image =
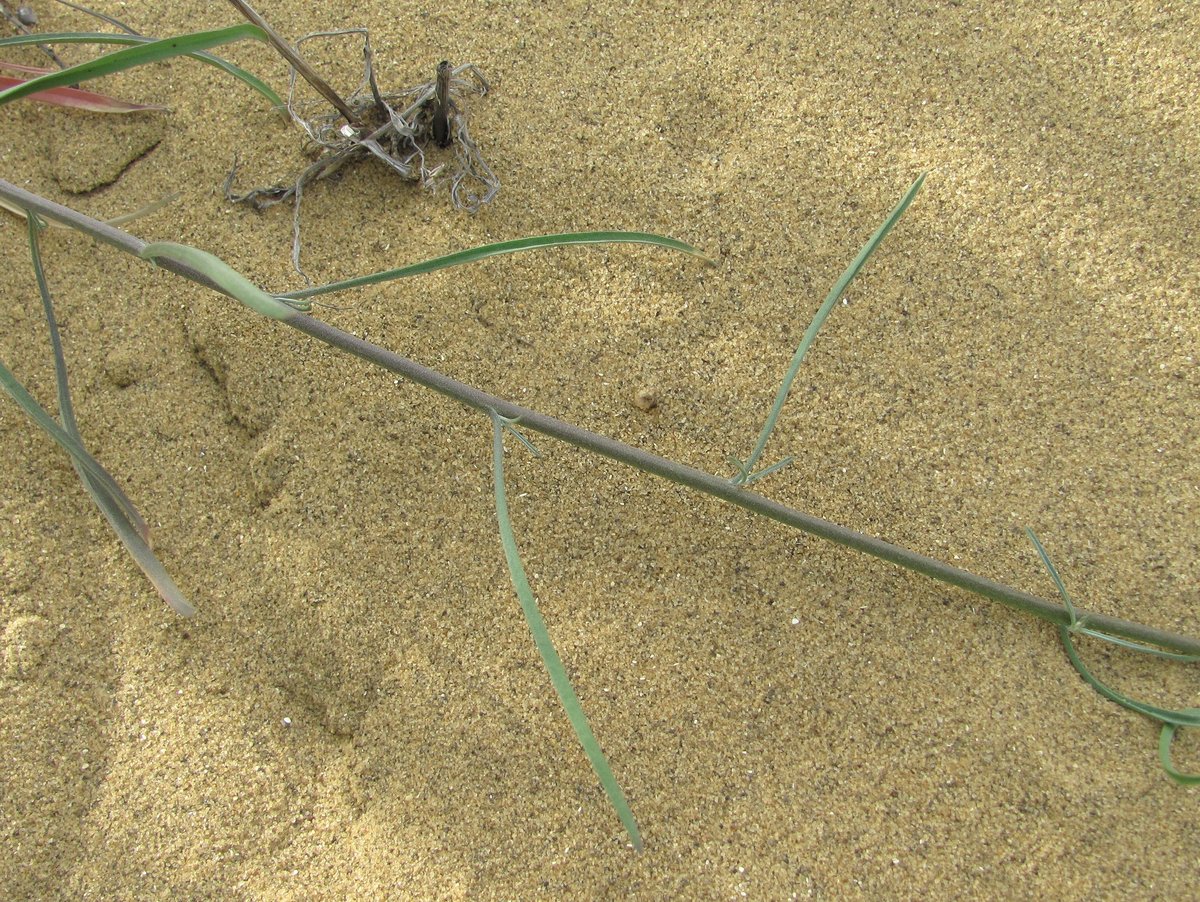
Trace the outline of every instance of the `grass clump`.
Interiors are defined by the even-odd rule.
[[[304,188],[313,182],[330,177],[348,165],[370,159],[378,160],[399,176],[431,189],[448,180],[453,208],[473,213],[496,196],[501,184],[469,135],[466,118],[458,102],[464,93],[486,94],[490,88],[479,69],[471,62],[454,67],[448,60],[438,64],[434,80],[396,92],[383,93],[376,80],[368,30],[359,28],[311,33],[290,45],[245,0],[229,0],[233,6],[262,31],[290,65],[287,114],[306,133],[310,151],[315,151],[318,158],[301,172],[292,184],[258,187],[239,195],[231,189],[237,170],[236,160],[223,189],[231,202],[247,202],[259,211],[291,198],[293,202],[293,268],[304,276],[300,263],[300,209]],[[354,35],[362,37],[363,77],[355,91],[344,100],[301,56],[298,48],[309,39]],[[312,104],[296,101],[297,77],[302,77],[335,109],[331,112],[322,106],[313,114]],[[454,148],[454,160],[430,164],[427,156],[432,144],[441,149]]]
[[[486,95],[490,86],[474,63],[438,63],[433,80],[392,92],[382,92],[376,80],[368,30],[357,28],[311,33],[289,45],[248,2],[230,0],[232,6],[250,21],[242,24],[158,40],[138,35],[116,20],[104,18],[128,32],[122,36],[96,32],[22,35],[0,40],[0,48],[55,43],[112,43],[133,45],[90,61],[0,89],[0,104],[72,86],[78,83],[179,56],[191,56],[218,66],[255,89],[303,130],[316,159],[289,184],[260,186],[238,194],[232,188],[238,169],[236,157],[223,189],[230,202],[246,203],[260,211],[290,199],[293,204],[293,268],[301,274],[300,208],[305,187],[343,171],[349,165],[375,159],[404,179],[432,189],[447,183],[453,208],[473,213],[495,198],[501,183],[471,137],[462,101],[466,94]],[[344,99],[299,55],[298,47],[309,40],[357,34],[362,39],[363,77],[357,89]],[[213,47],[249,39],[271,44],[289,62],[289,88],[286,101],[254,74],[204,52]],[[310,83],[333,110],[317,101],[297,100],[296,89],[299,77]]]

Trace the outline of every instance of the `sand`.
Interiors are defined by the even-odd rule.
[[[1071,670],[1051,626],[544,438],[539,460],[512,443],[507,466],[515,532],[550,631],[645,836],[645,852],[632,851],[553,695],[507,578],[491,503],[490,426],[483,417],[82,237],[56,230],[43,239],[83,436],[150,520],[160,557],[200,612],[187,622],[167,609],[123,551],[56,446],[7,401],[0,405],[0,748],[0,897],[31,898],[475,899],[480,898],[1181,898],[1193,894],[1200,855],[1196,792],[1172,785],[1156,763],[1156,725],[1097,697]],[[919,198],[830,318],[803,370],[767,453],[797,459],[760,485],[772,498],[1049,598],[1054,591],[1021,530],[1037,530],[1080,606],[1199,636],[1200,208],[1200,7],[1187,3],[836,4],[355,4],[335,19],[323,4],[261,4],[283,34],[368,25],[385,88],[425,81],[440,58],[478,63],[494,92],[465,102],[473,135],[504,188],[474,217],[372,165],[305,194],[303,265],[318,284],[518,235],[596,228],[659,231],[702,246],[718,263],[625,246],[530,253],[339,296],[319,317],[489,391],[716,474],[749,450],[803,329],[836,278],[919,172],[930,173]],[[122,121],[21,102],[0,110],[0,176],[95,215],[109,217],[178,191],[178,202],[129,226],[140,238],[195,243],[278,291],[304,284],[290,268],[290,209],[258,213],[225,203],[219,187],[237,151],[240,187],[285,180],[305,164],[299,133],[212,66],[178,60],[95,83],[96,89],[172,108]],[[0,358],[51,408],[53,371],[21,223],[0,222]],[[1090,645],[1084,654],[1116,686],[1161,704],[1196,705],[1195,672]],[[148,35],[234,23],[223,3],[127,4],[95,3]],[[345,90],[361,64],[349,40],[315,46],[309,57]],[[286,69],[266,46],[234,45],[221,52],[283,88]],[[77,12],[39,3],[47,31],[89,27]],[[1200,741],[1185,733],[1175,745],[1179,766],[1200,770]]]

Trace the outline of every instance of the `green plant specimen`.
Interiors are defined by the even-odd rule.
[[[56,219],[137,257],[152,256],[159,266],[221,292],[246,289],[239,301],[323,342],[453,398],[487,415],[494,425],[496,416],[529,430],[540,432],[726,501],[805,532],[860,551],[1025,612],[1063,628],[1082,623],[1092,630],[1189,655],[1200,655],[1200,640],[1106,615],[1086,613],[1051,602],[854,530],[782,505],[725,479],[669,460],[496,397],[313,318],[286,303],[301,299],[264,292],[240,275],[228,276],[229,267],[209,254],[193,249],[178,252],[172,244],[149,245],[126,233],[0,180],[0,198],[43,216]],[[1163,741],[1168,744],[1178,724],[1190,725],[1188,718],[1172,721]],[[626,826],[632,843],[640,843],[640,837],[630,815]],[[412,272],[414,266],[388,271],[393,278]],[[176,254],[185,254],[199,269],[178,258]],[[485,248],[478,251],[480,257],[496,252]],[[379,282],[383,273],[365,278]]]
[[[695,248],[677,240],[645,233],[591,232],[532,237],[483,246],[388,271],[286,295],[275,295],[264,291],[220,259],[199,249],[170,242],[146,244],[110,225],[86,218],[0,181],[0,196],[7,205],[26,210],[32,224],[36,211],[56,208],[66,214],[60,221],[176,272],[188,272],[199,282],[237,299],[256,313],[295,326],[310,306],[308,296],[425,273],[498,255],[556,246],[626,243],[656,246],[703,257]],[[502,456],[495,458],[497,514],[505,554],[515,588],[537,648],[574,731],[636,849],[641,849],[642,841],[630,808],[593,734],[531,594],[517,551],[508,516],[504,493]],[[186,617],[194,613],[148,548],[148,530],[139,518],[144,536],[131,535],[110,497],[125,498],[118,488],[94,487],[92,468],[108,476],[82,448],[72,417],[66,433],[38,406],[15,377],[0,365],[0,385],[54,438],[88,469],[79,471],[82,480],[137,561],[169,604]],[[60,409],[69,411],[69,400],[62,401],[66,375],[47,293],[43,291],[60,377]],[[30,241],[40,282],[43,286],[35,233],[31,231]],[[353,350],[354,337],[334,330],[344,350]],[[482,408],[499,424],[507,421],[485,404]],[[320,322],[304,316],[311,325]]]
[[[458,146],[461,167],[451,186],[455,206],[475,207],[491,198],[499,185],[479,156],[448,93],[454,74],[474,67],[439,66],[439,82],[397,95],[415,97],[403,114],[396,115],[374,83],[366,34],[362,31],[371,96],[343,101],[247,3],[230,0],[253,24],[156,41],[134,36],[124,42],[137,45],[93,61],[13,85],[0,93],[0,105],[22,97],[45,98],[65,85],[183,54],[195,55],[205,48],[249,37],[271,42],[294,68],[319,90],[348,122],[334,137],[318,139],[315,134],[332,135],[337,116],[305,121],[294,113],[290,91],[286,109],[327,152],[316,164],[305,171],[292,188],[257,190],[241,199],[265,193],[275,202],[294,195],[296,202],[293,266],[299,268],[299,201],[304,184],[334,170],[353,157],[370,151],[406,175],[407,162],[394,155],[411,147],[419,159],[422,182],[427,177],[420,141],[438,132],[426,109],[436,100],[442,129],[438,144]],[[198,249],[169,242],[143,245],[138,252],[143,259],[176,261],[204,273],[208,283],[268,318],[289,321],[291,314],[312,309],[307,297],[460,265],[491,256],[563,245],[629,243],[654,245],[702,257],[696,249],[680,241],[648,233],[608,231],[549,235],[507,241],[446,255],[417,264],[287,295],[269,295],[216,257]],[[31,207],[1,199],[0,206],[29,217],[30,245],[52,339],[65,430],[40,408],[20,382],[0,363],[0,385],[46,431],[70,453],[81,480],[142,569],[172,608],[186,617],[195,614],[149,548],[149,529],[103,468],[82,448],[66,391],[66,372],[49,296],[41,270],[35,224],[39,222]],[[527,585],[507,515],[501,458],[496,460],[497,512],[510,572],[537,648],[575,732],[636,848],[642,846],[635,820],[591,730]],[[460,203],[458,189],[468,174],[490,188],[479,202]],[[362,118],[377,106],[385,125],[368,133]],[[278,101],[277,96],[253,76],[230,70]],[[69,35],[67,40],[85,40],[92,35]],[[83,106],[73,95],[65,105]],[[11,40],[12,44],[32,42],[29,37]]]
[[[524,440],[514,427],[540,432],[692,488],[806,532],[877,557],[1040,617],[1058,626],[1070,660],[1086,681],[1104,697],[1161,722],[1160,758],[1167,773],[1181,783],[1200,779],[1174,770],[1170,760],[1170,742],[1179,726],[1200,726],[1200,709],[1168,710],[1135,701],[1103,685],[1091,675],[1071,643],[1075,633],[1117,641],[1140,650],[1159,652],[1149,644],[1183,653],[1187,660],[1200,653],[1198,640],[1115,618],[1076,611],[1041,545],[1030,535],[1059,589],[1063,604],[1053,603],[777,503],[744,488],[786,463],[786,459],[761,471],[756,468],[803,359],[816,334],[845,289],[915,197],[924,179],[918,178],[829,292],[793,357],[765,425],[748,459],[735,461],[738,473],[730,480],[702,472],[495,397],[308,316],[309,298],[325,293],[415,275],[493,255],[554,245],[615,242],[646,243],[698,255],[696,249],[675,240],[642,233],[597,232],[515,239],[321,287],[280,294],[268,293],[219,259],[202,250],[169,242],[145,243],[131,235],[0,181],[0,196],[9,206],[59,222],[234,298],[259,313],[453,398],[487,416],[492,428],[495,499],[501,541],[511,577],[536,645],[574,730],[635,849],[643,846],[634,816],[588,724],[527,583],[508,516],[503,473],[503,435],[506,431]],[[120,533],[110,509],[122,513],[121,497],[103,482],[99,467],[81,447],[65,395],[65,366],[58,345],[48,293],[42,293],[55,351],[64,424],[56,424],[5,369],[4,386],[36,421],[69,451],[85,485]],[[0,103],[39,90],[36,79],[0,94]],[[193,50],[225,41],[224,30],[187,43]],[[152,52],[187,52],[167,40]],[[42,285],[35,233],[31,225],[30,243]],[[345,114],[351,127],[362,112],[350,107]],[[127,522],[137,525],[132,515],[125,511]],[[264,37],[247,31],[241,37]],[[191,610],[172,603],[183,614]]]

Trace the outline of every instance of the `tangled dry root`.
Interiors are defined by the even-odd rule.
[[[480,154],[469,133],[465,116],[456,102],[465,93],[486,94],[489,86],[476,65],[469,63],[454,67],[447,62],[440,63],[434,80],[398,92],[381,94],[375,79],[368,33],[364,28],[312,33],[296,41],[296,48],[310,39],[360,34],[363,40],[364,76],[361,85],[344,101],[356,120],[351,124],[340,112],[331,112],[320,100],[296,101],[297,71],[291,68],[286,112],[306,133],[308,146],[318,154],[317,160],[301,172],[293,184],[259,187],[238,195],[231,190],[237,171],[237,161],[223,185],[227,200],[249,204],[260,211],[286,200],[294,200],[292,265],[300,275],[300,209],[303,192],[310,183],[329,177],[349,164],[374,157],[405,179],[432,189],[448,181],[453,207],[473,213],[494,198],[501,184]],[[431,142],[442,148],[454,147],[454,159],[430,167],[425,154]]]

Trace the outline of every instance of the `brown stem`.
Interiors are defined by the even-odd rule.
[[[296,71],[343,115],[352,126],[357,128],[362,125],[339,94],[312,69],[309,65],[262,17],[259,13],[243,0],[228,0],[251,23],[263,29],[274,46]]]

